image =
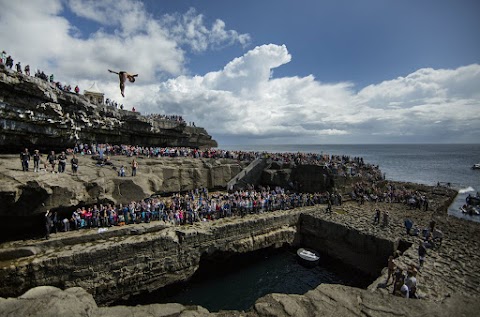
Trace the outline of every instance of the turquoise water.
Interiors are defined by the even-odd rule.
[[[458,209],[463,205],[468,194],[474,195],[480,188],[480,170],[471,170],[472,165],[480,162],[480,144],[395,144],[391,145],[236,145],[222,146],[221,149],[252,151],[321,153],[327,154],[356,156],[363,157],[366,162],[380,166],[380,170],[384,173],[387,179],[433,185],[439,182],[443,184],[450,183],[453,188],[459,190],[459,194],[449,209],[450,215],[475,221],[480,221],[480,216],[473,216],[463,215]]]

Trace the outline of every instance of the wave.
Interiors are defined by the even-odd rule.
[[[461,195],[462,194],[470,192],[474,192],[476,190],[473,187],[469,186],[469,187],[461,189],[458,191]]]

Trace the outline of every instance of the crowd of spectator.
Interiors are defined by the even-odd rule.
[[[382,186],[377,185],[380,183],[373,181],[363,181],[354,184],[352,191],[349,195],[351,199],[356,200],[361,205],[366,201],[392,203],[399,203],[406,204],[411,209],[423,210],[427,211],[429,207],[429,202],[428,198],[417,190],[408,189],[404,186],[389,182]]]
[[[48,82],[54,87],[62,91],[71,93],[72,89],[71,85],[62,85],[62,83],[58,81],[54,81],[54,74],[48,75],[43,71],[37,69],[34,76]],[[12,69],[14,61],[10,54],[8,57],[6,52],[7,51],[3,50],[0,59],[0,64],[4,64],[8,69]],[[24,74],[27,76],[31,76],[30,69],[30,65],[26,65],[22,72],[21,62],[17,62],[15,65],[15,71],[20,74]],[[81,91],[77,84],[73,90],[77,94]]]
[[[126,205],[100,204],[88,207],[82,207],[77,209],[68,217],[61,219],[54,213],[50,215],[52,224],[56,227],[54,232],[85,228],[98,228],[160,221],[174,225],[182,225],[208,221],[235,216],[242,217],[248,214],[255,214],[279,210],[287,210],[299,207],[312,206],[319,204],[341,204],[341,197],[338,193],[330,194],[328,192],[307,194],[291,192],[280,187],[272,189],[268,187],[260,187],[256,189],[252,185],[246,190],[223,192],[209,193],[207,188],[198,188],[185,193],[176,193],[169,197],[152,197],[138,201],[133,201]]]
[[[148,118],[146,119],[155,120],[164,120],[173,121],[179,123],[185,123],[185,121],[182,116],[178,115],[174,115],[156,114],[150,114],[146,116]],[[194,122],[193,125],[194,127]]]
[[[110,99],[111,98],[106,98],[105,103],[108,106],[114,107],[114,108],[123,110],[124,108],[123,104],[120,104],[114,100]]]

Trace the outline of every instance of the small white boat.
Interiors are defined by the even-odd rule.
[[[473,169],[480,169],[480,163],[477,163],[473,165],[472,168]]]
[[[306,264],[310,265],[314,265],[318,264],[320,257],[317,251],[305,248],[300,248],[297,250],[297,254],[301,261]]]

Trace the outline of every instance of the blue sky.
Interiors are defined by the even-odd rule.
[[[384,1],[380,0],[298,1],[277,0],[251,1],[199,0],[134,1],[44,0],[19,2],[0,0],[0,44],[18,61],[55,74],[64,83],[79,83],[84,90],[95,81],[108,97],[147,113],[179,114],[205,128],[221,144],[268,143],[478,143],[480,136],[480,2],[473,0]],[[120,96],[115,78],[105,71],[109,68],[140,73],[137,82],[127,86],[125,99]]]

